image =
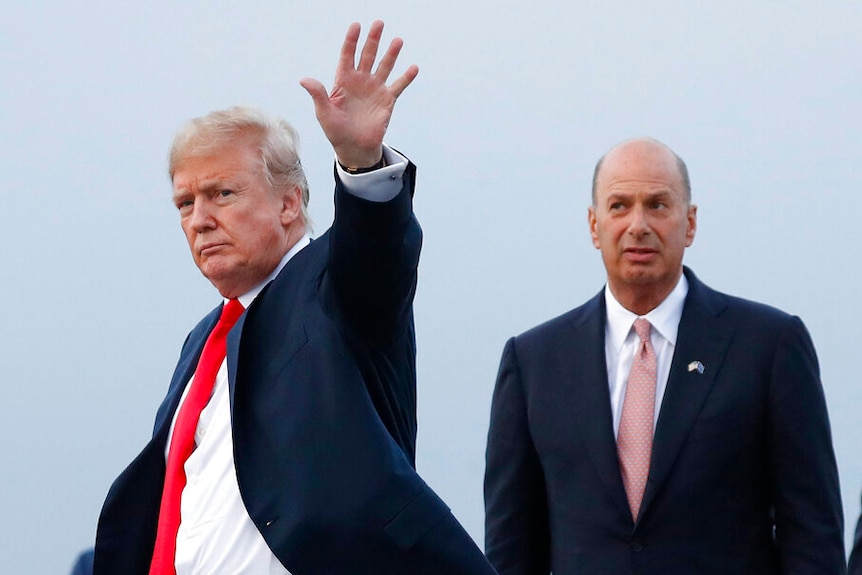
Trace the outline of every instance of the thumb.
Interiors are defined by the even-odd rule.
[[[329,102],[329,96],[323,84],[317,80],[310,78],[303,78],[300,82],[300,84],[308,93],[311,97],[317,111],[319,112],[326,108]]]

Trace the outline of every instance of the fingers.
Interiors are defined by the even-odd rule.
[[[348,27],[342,47],[339,59],[338,69],[343,70],[353,70],[355,62],[355,55],[360,33],[360,23],[354,22]]]
[[[348,27],[340,54],[337,73],[360,72],[366,74],[372,74],[372,68],[375,62],[384,27],[384,23],[380,20],[375,20],[371,25],[357,65],[355,58],[361,30],[359,23],[355,22]],[[392,41],[380,61],[376,70],[373,74],[379,82],[385,84],[395,65],[403,45],[403,39],[396,37]],[[418,66],[412,65],[398,78],[393,82],[390,88],[396,98],[409,86],[418,74]],[[326,95],[325,90],[317,80],[305,79],[300,84],[310,93],[317,107],[325,104],[320,97]]]
[[[403,45],[401,38],[395,38],[392,41],[388,49],[380,61],[375,75],[385,82],[393,69],[398,56]]]
[[[394,67],[403,46],[403,40],[397,36],[392,41],[381,59],[374,75],[380,81],[384,83],[386,82]],[[390,88],[395,98],[398,98],[403,91],[411,84],[418,74],[418,67],[412,64],[405,72],[391,84]],[[380,20],[373,22],[372,29],[369,33],[369,39],[363,52],[363,60],[365,59],[368,44],[373,38],[374,44],[374,54],[376,54],[383,28],[383,24]]]
[[[412,64],[403,74],[392,83],[390,89],[396,100],[401,94],[412,82],[418,74],[419,70],[418,66]]]
[[[370,73],[376,57],[378,48],[384,25],[382,21],[377,20],[372,23],[364,46],[361,55],[357,70]]]

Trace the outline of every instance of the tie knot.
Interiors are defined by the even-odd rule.
[[[634,328],[641,341],[645,343],[649,343],[650,339],[650,335],[651,325],[649,321],[643,318],[638,318],[634,323]]]
[[[238,299],[231,299],[226,303],[224,304],[220,318],[220,322],[229,326],[233,326],[242,314],[245,309]]]

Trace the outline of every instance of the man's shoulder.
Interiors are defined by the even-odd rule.
[[[793,315],[773,305],[751,299],[730,294],[713,289],[700,281],[688,270],[687,275],[689,282],[689,292],[687,304],[704,305],[718,316],[733,320],[737,320],[748,325],[763,325],[772,326],[784,324],[797,318]]]
[[[272,298],[271,292],[281,290],[289,285],[309,278],[308,274],[317,277],[325,267],[329,251],[329,238],[330,230],[326,230],[322,235],[314,239],[291,258],[273,280],[260,295]]]
[[[565,332],[569,333],[593,330],[600,328],[604,325],[603,314],[604,310],[603,291],[579,306],[545,321],[514,337],[520,343],[541,343],[550,339],[555,339]]]
[[[768,320],[781,321],[790,319],[793,315],[773,305],[743,297],[726,294],[722,294],[726,299],[730,311],[747,316],[761,318]]]

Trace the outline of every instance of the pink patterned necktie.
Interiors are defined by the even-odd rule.
[[[629,375],[618,433],[617,443],[623,481],[633,518],[637,520],[648,476],[653,442],[657,359],[650,340],[650,323],[647,319],[639,318],[634,322],[634,328],[640,340]]]

